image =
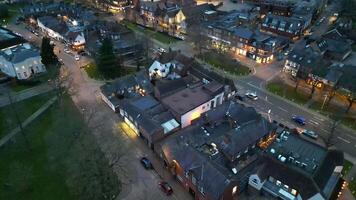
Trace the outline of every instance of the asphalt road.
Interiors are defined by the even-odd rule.
[[[88,78],[85,72],[80,67],[93,60],[87,57],[82,57],[78,62],[74,58],[73,53],[66,54],[63,49],[64,45],[59,42],[56,42],[55,52],[59,58],[63,60],[65,73],[69,74],[71,82],[70,85],[72,93],[72,99],[81,110],[84,116],[95,114],[93,118],[90,122],[90,127],[101,127],[99,128],[93,128],[93,133],[98,137],[98,143],[105,155],[109,158],[122,150],[123,143],[118,142],[124,138],[124,143],[128,145],[129,151],[126,151],[122,157],[122,162],[124,167],[113,166],[114,170],[123,182],[123,189],[117,199],[134,200],[155,199],[159,200],[172,199],[176,200],[181,199],[192,199],[190,195],[183,188],[179,183],[168,176],[169,174],[167,170],[162,168],[162,164],[158,159],[142,140],[135,138],[130,138],[130,135],[118,127],[118,122],[121,121],[117,114],[112,111],[100,98],[99,93],[99,87],[104,83],[99,81],[95,81]],[[23,25],[15,26],[10,24],[8,28],[20,34],[25,38],[30,40],[33,44],[39,47],[41,42],[41,38],[36,36],[29,31],[25,29]],[[173,195],[167,196],[159,189],[157,183],[162,180],[162,174],[171,185],[174,191]],[[140,164],[139,160],[141,156],[146,156],[150,158],[156,168],[156,171],[150,170],[145,170]],[[126,172],[122,172],[124,168]]]
[[[248,91],[256,92],[259,97],[257,101],[247,99],[246,103],[256,108],[260,112],[264,113],[268,118],[268,111],[270,110],[269,117],[292,128],[296,127],[300,127],[291,120],[292,116],[295,115],[303,116],[307,121],[307,125],[300,128],[316,131],[321,137],[327,137],[331,130],[332,122],[328,119],[313,112],[302,106],[297,105],[279,97],[266,92],[264,88],[262,87],[265,82],[266,79],[262,79],[254,75],[244,79],[235,80],[236,87],[240,89],[241,93]],[[356,135],[355,131],[350,131],[338,126],[335,131],[335,136],[333,142],[337,148],[354,157],[356,157]],[[275,73],[272,73],[271,77],[278,73],[279,71],[278,67],[275,67]]]

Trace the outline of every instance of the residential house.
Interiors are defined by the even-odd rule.
[[[223,51],[229,51],[236,54],[245,56],[250,58],[254,60],[259,63],[268,63],[273,61],[273,60],[279,52],[288,45],[287,40],[280,37],[270,35],[262,33],[258,31],[252,31],[251,29],[236,25],[236,18],[224,17],[223,18],[212,23],[210,22],[206,23],[203,30],[202,29],[202,34],[209,38],[210,42],[212,48],[216,48]]]
[[[36,49],[28,43],[24,43],[16,46],[0,50],[0,68],[2,72],[11,77],[14,77],[18,79],[27,79],[34,76],[34,75],[46,72],[46,68],[42,63],[40,54],[38,49]]]
[[[98,21],[98,22],[94,24],[87,27],[85,32],[86,44],[86,49],[90,55],[94,55],[98,52],[103,40],[106,38],[110,38],[113,44],[114,52],[118,55],[126,59],[130,59],[139,57],[142,53],[142,45],[133,32],[124,26],[118,23],[102,21]]]
[[[41,73],[46,72],[46,67],[42,64],[40,55],[39,50],[30,45],[27,41],[7,29],[0,27],[0,70],[8,76],[17,78],[18,79],[27,79],[37,74]]]
[[[342,152],[337,150],[330,150],[299,134],[292,131],[284,130],[266,150],[264,155],[261,158],[261,163],[256,172],[249,177],[249,184],[250,188],[273,198],[280,199],[292,199],[321,200],[336,199],[342,185],[341,172],[343,168],[343,164],[344,160]]]
[[[196,199],[217,200],[221,199],[228,200],[236,199],[241,192],[246,189],[250,173],[253,172],[258,163],[257,152],[263,151],[263,144],[268,143],[275,135],[276,126],[260,116],[253,108],[229,101],[207,112],[200,118],[194,121],[192,125],[175,133],[157,144],[156,151],[163,161],[164,165],[168,167],[172,173],[187,191]]]
[[[64,21],[65,18],[58,18],[50,16],[45,16],[37,18],[38,27],[50,37],[57,40],[63,41],[70,45],[71,48],[78,51],[83,50],[85,46],[85,39],[83,31],[83,28],[79,25],[77,21],[73,20],[73,21],[70,20]]]
[[[308,17],[310,18],[296,17],[294,16],[290,17],[278,16],[270,14],[267,14],[261,26],[261,30],[268,32],[275,33],[279,35],[287,37],[291,39],[296,39],[300,37],[311,23],[311,16]]]
[[[327,58],[332,60],[341,61],[345,60],[352,52],[352,48],[351,46],[353,42],[349,40],[340,33],[337,29],[333,29],[324,34],[321,38],[316,39],[315,43],[317,44],[313,47]]]
[[[153,87],[147,74],[145,70],[141,70],[140,72],[117,79],[111,83],[106,84],[100,87],[101,91],[101,98],[114,112],[118,112],[119,105],[121,99],[127,98],[128,99],[146,95],[153,92]]]
[[[186,34],[186,25],[185,20],[186,18],[183,12],[181,7],[177,4],[173,4],[168,2],[162,1],[141,1],[137,7],[127,9],[126,18],[136,23],[149,28],[152,28],[158,31],[167,33],[172,36],[184,39],[184,34]]]

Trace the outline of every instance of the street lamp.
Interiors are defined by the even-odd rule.
[[[324,96],[324,100],[322,105],[321,110],[323,110],[323,108],[327,99],[328,95],[326,93]]]

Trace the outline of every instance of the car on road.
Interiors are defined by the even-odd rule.
[[[168,196],[172,194],[173,193],[173,189],[172,188],[167,182],[163,181],[162,181],[158,183],[159,186],[164,193]]]
[[[141,163],[145,169],[153,169],[153,166],[151,162],[148,158],[144,157],[143,156],[140,160]]]
[[[292,119],[295,123],[302,125],[305,125],[306,123],[306,121],[304,117],[300,116],[293,116]]]
[[[70,50],[68,48],[64,48],[64,52],[66,53],[70,53]]]
[[[162,53],[166,53],[167,51],[163,48],[159,47],[161,48],[158,48],[158,52]]]
[[[302,134],[313,139],[317,139],[318,138],[318,134],[313,131],[309,130],[304,130],[303,129]]]
[[[245,97],[242,95],[238,94],[236,95],[235,96],[235,97],[237,100],[244,101]]]
[[[74,57],[76,61],[79,61],[80,60],[80,56],[76,54]]]
[[[257,100],[258,98],[257,94],[254,92],[248,92],[244,95],[247,97],[253,100]]]

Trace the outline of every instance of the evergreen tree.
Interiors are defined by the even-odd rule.
[[[97,66],[99,71],[107,78],[112,78],[117,77],[122,75],[122,72],[121,67],[116,56],[115,56],[112,43],[110,39],[104,39],[102,45],[99,50],[99,54],[97,60]]]
[[[9,17],[9,14],[7,6],[6,6],[2,4],[0,7],[0,18],[1,20],[6,18]]]
[[[48,66],[52,64],[56,64],[58,63],[58,59],[56,55],[55,56],[53,49],[54,51],[54,46],[50,44],[50,39],[46,37],[43,37],[42,42],[41,49],[41,53],[42,63],[46,66]]]

